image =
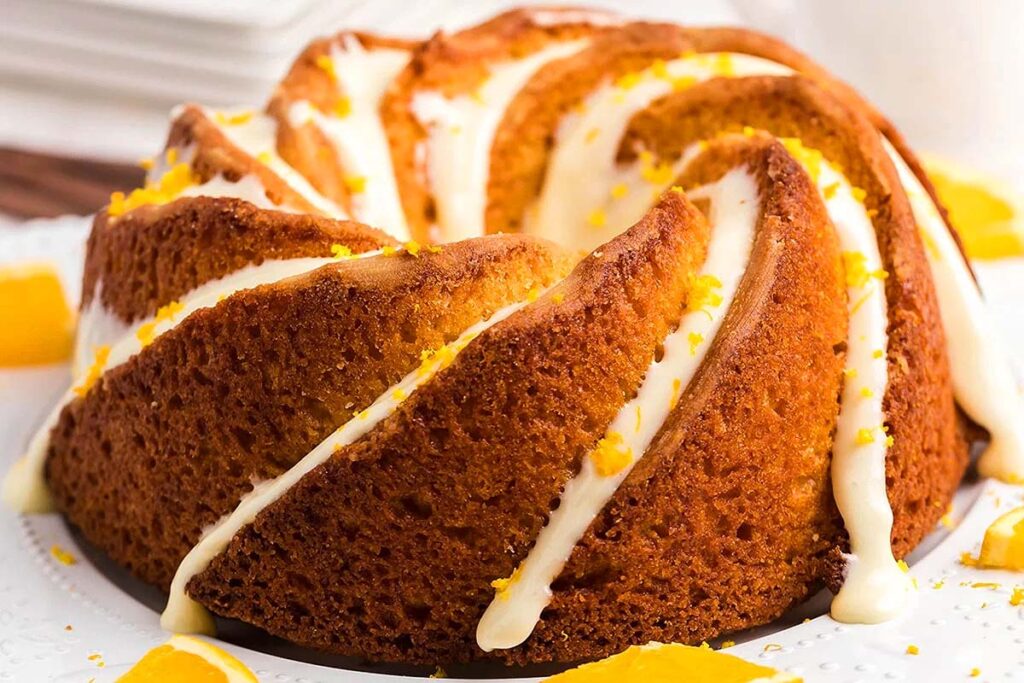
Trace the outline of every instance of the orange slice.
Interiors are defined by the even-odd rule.
[[[1024,256],[1024,198],[1020,197],[998,180],[948,162],[930,158],[925,160],[926,171],[962,240],[968,256],[974,259],[987,260]]]
[[[217,647],[205,641],[188,636],[174,635],[166,643],[151,650],[125,674],[117,679],[117,683],[258,683],[256,676],[239,660]]]
[[[623,652],[600,661],[586,664],[546,679],[544,683],[675,683],[682,681],[689,683],[800,683],[801,679],[793,675],[751,663],[737,657],[704,647],[694,647],[677,644],[652,643],[642,646],[633,646]]]
[[[997,518],[986,530],[980,554],[977,562],[979,566],[1020,571],[1024,569],[1024,507],[1018,507]]]
[[[62,362],[69,359],[72,351],[74,323],[72,312],[66,300],[57,275],[52,267],[45,265],[27,265],[0,268],[0,367],[23,366]]]

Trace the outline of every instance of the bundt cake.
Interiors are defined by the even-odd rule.
[[[511,11],[476,27],[415,42],[347,32],[314,43],[298,58],[263,112],[182,107],[144,188],[111,198],[89,237],[73,384],[3,484],[5,499],[24,512],[59,510],[95,547],[171,596],[161,622],[172,631],[211,631],[214,615],[239,619],[297,644],[371,660],[434,664],[493,658],[515,664],[588,660],[650,641],[691,643],[768,622],[824,584],[838,591],[831,612],[840,621],[875,623],[898,614],[913,588],[897,562],[933,528],[959,485],[972,441],[989,442],[978,464],[983,476],[1024,477],[1024,408],[964,257],[921,168],[895,129],[854,92],[785,44],[739,29],[692,29],[576,9],[538,8]]]

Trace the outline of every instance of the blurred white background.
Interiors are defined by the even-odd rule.
[[[160,147],[166,132],[167,112],[176,102],[196,101],[213,106],[260,105],[296,54],[312,38],[346,26],[415,37],[463,26],[520,3],[501,0],[293,0],[284,3],[248,0],[4,0],[0,45],[0,147],[40,150],[71,157],[132,161]],[[1006,179],[1021,188],[1024,171],[1024,3],[1017,0],[861,0],[843,3],[826,0],[632,0],[628,2],[563,0],[557,4],[583,4],[613,9],[628,15],[698,25],[735,24],[752,26],[786,38],[859,88],[898,124],[916,148],[963,162]]]

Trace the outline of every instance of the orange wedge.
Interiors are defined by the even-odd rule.
[[[973,259],[988,260],[1024,256],[1024,198],[1017,195],[1000,181],[949,162],[928,157],[925,161],[926,171],[962,240],[968,256]]]
[[[151,650],[125,674],[117,679],[117,683],[258,683],[256,676],[239,660],[217,647],[205,641],[188,636],[174,635],[166,643]]]
[[[787,673],[751,663],[737,657],[703,647],[694,647],[676,644],[651,643],[644,646],[633,646],[623,652],[600,661],[587,664],[546,679],[544,683],[678,683],[684,681],[688,683],[799,683],[802,679]]]
[[[995,520],[986,530],[980,554],[977,562],[979,566],[1020,571],[1024,569],[1024,507],[1018,507]]]
[[[0,268],[0,367],[23,366],[62,362],[69,359],[72,351],[74,323],[73,314],[66,300],[57,275],[52,267],[45,265],[28,265]]]

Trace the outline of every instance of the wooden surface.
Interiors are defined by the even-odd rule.
[[[73,159],[0,147],[0,214],[22,218],[53,217],[65,214],[91,214],[107,203],[111,192],[118,190],[125,191],[141,186],[145,172],[136,166],[80,159]]]

